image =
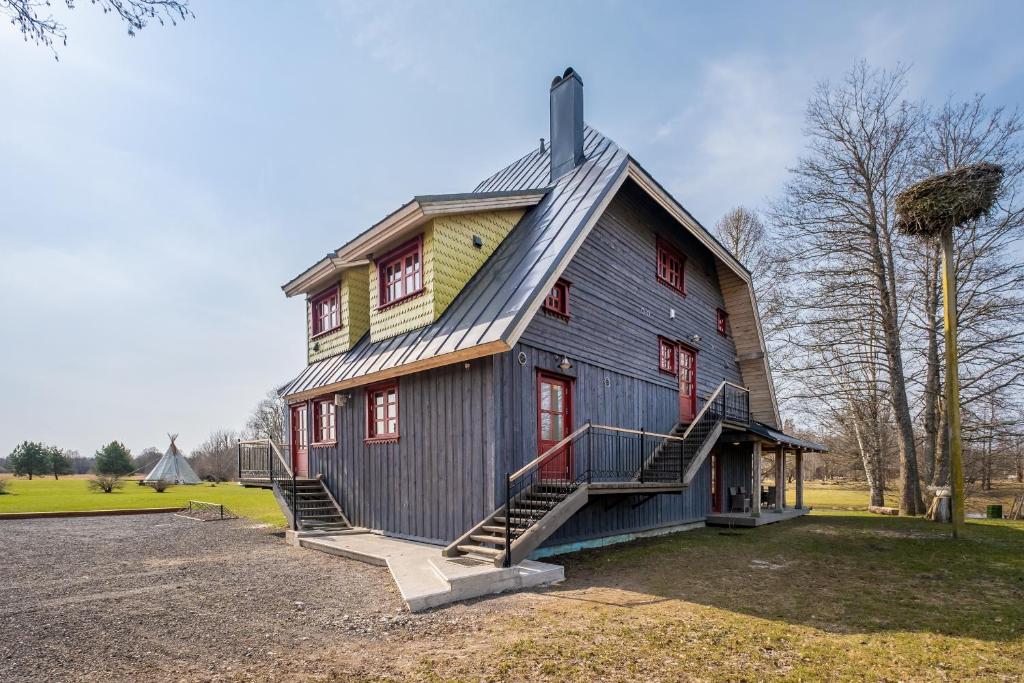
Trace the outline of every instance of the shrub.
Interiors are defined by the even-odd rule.
[[[4,478],[0,478],[0,495],[8,493],[7,488],[8,480]]]
[[[88,482],[89,489],[96,492],[110,493],[123,487],[123,483],[117,475],[107,474],[99,474]]]
[[[151,482],[147,482],[147,485],[151,487],[156,493],[162,493],[168,489],[171,485],[171,483],[167,481],[163,480],[156,480]]]

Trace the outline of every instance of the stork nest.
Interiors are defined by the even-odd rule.
[[[906,234],[922,236],[933,236],[985,215],[990,211],[995,202],[1004,173],[1001,165],[983,162],[957,168],[925,179],[909,187],[898,195],[895,202],[897,217],[896,227]]]

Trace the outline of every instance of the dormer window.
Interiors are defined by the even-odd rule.
[[[675,290],[680,294],[685,295],[685,283],[684,276],[685,258],[674,247],[659,239],[657,243],[657,280],[663,284]]]
[[[419,236],[377,260],[379,288],[379,307],[388,306],[423,292],[423,236]]]
[[[340,327],[339,287],[335,286],[322,292],[311,299],[312,323],[312,335],[317,336],[332,331]]]
[[[559,279],[549,292],[544,302],[544,310],[557,316],[567,319],[569,318],[569,284],[566,280]]]

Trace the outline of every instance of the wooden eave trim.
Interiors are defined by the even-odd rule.
[[[387,380],[422,371],[488,356],[507,351],[511,348],[507,343],[497,340],[457,351],[421,360],[346,380],[288,395],[283,398],[290,404],[300,403],[323,394],[358,387],[375,384]]]
[[[544,190],[535,193],[496,197],[445,199],[413,200],[347,244],[335,251],[332,256],[323,259],[286,284],[282,288],[288,297],[307,292],[321,280],[345,269],[366,264],[369,257],[376,249],[435,217],[447,215],[526,208],[538,205],[548,191]]]
[[[674,217],[717,257],[719,261],[723,264],[745,284],[750,299],[760,348],[763,355],[762,360],[774,416],[777,426],[781,424],[774,386],[767,358],[767,351],[750,274],[727,249],[711,237],[709,233],[692,218],[652,177],[630,158],[628,162],[628,176],[635,182],[653,199]]]

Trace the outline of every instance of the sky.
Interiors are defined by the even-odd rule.
[[[571,64],[584,78],[586,120],[628,150],[707,227],[734,205],[762,208],[778,195],[802,148],[803,107],[818,81],[839,79],[860,58],[880,67],[910,64],[907,97],[928,102],[985,93],[993,106],[1024,104],[1024,3],[862,2],[485,2],[465,3],[191,0],[195,18],[175,27],[150,26],[132,39],[122,24],[84,1],[72,12],[55,2],[54,13],[69,29],[59,62],[0,20],[0,457],[26,438],[88,453],[117,438],[137,452],[148,446],[166,447],[166,432],[177,432],[186,452],[218,428],[239,429],[260,397],[295,376],[305,365],[303,300],[284,297],[280,285],[417,194],[469,191],[480,180],[530,150],[547,133],[549,81]]]

